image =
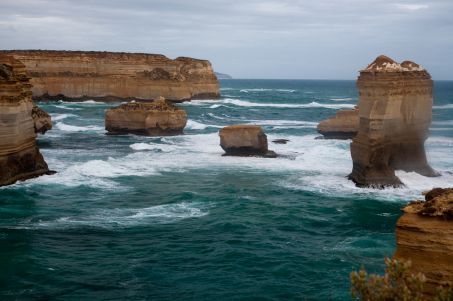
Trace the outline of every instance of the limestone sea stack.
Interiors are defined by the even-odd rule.
[[[152,102],[130,102],[108,110],[106,111],[105,120],[105,128],[109,134],[126,134],[130,133],[134,134],[151,136],[174,135],[182,134],[187,121],[187,116],[186,112],[167,101],[162,97],[158,97]]]
[[[360,75],[357,81],[357,85],[359,92],[359,126],[358,133],[351,145],[351,154],[353,162],[353,170],[349,177],[359,186],[381,187],[402,185],[401,181],[395,176],[395,170],[403,170],[409,172],[416,172],[425,176],[436,176],[437,174],[428,164],[425,152],[424,143],[428,136],[429,127],[431,123],[433,98],[432,93],[433,84],[429,73],[416,63],[406,61],[400,64],[385,56],[380,56],[365,69],[360,71]]]
[[[36,136],[31,112],[33,107],[31,87],[27,76],[25,67],[22,63],[10,56],[0,54],[0,186],[8,185],[20,180],[24,180],[42,175],[51,173],[36,144]]]
[[[322,121],[318,124],[317,129],[319,133],[323,135],[325,139],[351,139],[355,137],[358,131],[359,124],[358,109],[354,109],[350,110],[341,110],[337,111],[335,116],[331,118]]]
[[[397,237],[397,248],[394,256],[398,259],[411,260],[413,272],[421,272],[426,276],[427,280],[425,287],[427,295],[434,295],[438,286],[443,285],[448,282],[453,285],[453,189],[444,189],[436,188],[425,194],[425,201],[419,201],[413,202],[403,209],[404,213],[397,223],[396,235]]]
[[[233,125],[222,128],[219,133],[220,139],[220,144],[226,155],[235,156],[259,156],[273,158],[277,156],[275,152],[268,150],[268,143],[266,135],[260,126],[254,125]]]
[[[52,129],[52,125],[51,116],[46,112],[37,106],[34,106],[31,113],[34,124],[35,133],[45,134],[48,130]]]
[[[2,52],[13,56],[25,64],[33,86],[32,90],[34,99],[42,100],[56,99],[77,100],[90,99],[107,101],[112,100],[125,100],[132,99],[151,100],[161,95],[170,101],[184,101],[192,99],[214,99],[219,97],[219,84],[209,61],[184,57],[180,57],[173,60],[162,55],[137,53],[95,52],[73,51],[17,50]]]

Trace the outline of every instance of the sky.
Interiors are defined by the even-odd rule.
[[[359,70],[365,67],[379,55],[384,54],[398,61],[411,60],[424,66],[435,79],[453,80],[453,0],[400,0],[396,1],[378,0],[171,0],[0,0],[0,49],[39,49],[84,50],[138,52],[163,54],[171,58],[186,56],[210,60],[216,71],[229,74],[236,78],[325,79],[356,79]]]

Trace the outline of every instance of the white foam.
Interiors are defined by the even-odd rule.
[[[251,89],[242,89],[239,91],[243,93],[256,92],[262,92],[275,91],[282,92],[293,93],[297,90],[291,89],[278,89],[260,88],[253,88]]]
[[[276,91],[280,92],[284,92],[293,93],[297,91],[293,89],[276,89]]]
[[[176,145],[171,144],[153,143],[135,143],[129,146],[131,148],[138,151],[151,150],[159,151],[164,152],[170,152],[175,150],[178,146]]]
[[[427,139],[427,143],[435,145],[453,145],[453,138],[449,137],[436,136],[432,136]]]
[[[82,110],[79,108],[73,108],[62,105],[53,105],[53,106],[61,109],[70,110]]]
[[[433,106],[433,109],[453,109],[453,104],[447,104],[443,105],[437,105]]]
[[[184,102],[178,105],[186,106],[191,105],[201,106],[204,105],[210,105],[214,103],[219,103],[219,100],[217,99],[200,99],[202,100],[196,99],[192,99],[192,100]]]
[[[315,102],[304,104],[296,104],[274,103],[260,103],[252,102],[236,99],[226,98],[228,99],[221,100],[222,103],[231,104],[238,106],[245,107],[264,107],[287,108],[326,108],[333,109],[350,108],[354,108],[355,105],[351,104],[326,104]]]
[[[435,125],[453,125],[453,120],[446,120],[442,121],[433,121],[432,124]]]
[[[56,125],[55,125],[57,129],[68,132],[75,132],[94,131],[103,131],[104,129],[103,127],[95,126],[94,125],[88,126],[81,126],[69,125],[62,122],[57,122]]]
[[[105,102],[92,100],[80,101],[66,101],[61,100],[57,101],[60,103],[71,104],[105,104]]]
[[[332,98],[329,100],[341,102],[344,101],[351,101],[354,99],[350,97],[346,97],[342,98]]]
[[[199,218],[209,214],[209,205],[195,202],[181,202],[181,203],[157,205],[143,208],[126,208],[104,209],[91,209],[87,212],[83,212],[78,215],[61,217],[48,221],[28,222],[13,228],[39,229],[44,228],[59,229],[85,227],[97,227],[107,229],[118,228],[126,228],[147,225],[171,223],[190,218]]]
[[[54,113],[50,114],[52,121],[57,121],[65,119],[69,117],[78,117],[77,115],[73,114],[61,114]]]

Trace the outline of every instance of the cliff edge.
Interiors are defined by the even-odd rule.
[[[24,63],[27,69],[27,74],[31,79],[33,98],[40,100],[59,99],[74,100],[92,99],[105,101],[130,99],[151,100],[161,95],[170,101],[186,101],[192,99],[214,99],[220,97],[219,84],[209,61],[184,57],[180,57],[173,60],[162,55],[138,53],[67,51],[39,50],[5,50],[0,53],[10,55]]]
[[[444,285],[448,282],[453,285],[453,188],[446,189],[436,188],[425,194],[425,200],[413,202],[403,208],[404,215],[398,220],[396,232],[397,240],[397,249],[395,255],[395,259],[411,260],[413,271],[425,274],[427,280],[425,286],[427,295],[434,295],[438,286]]]
[[[36,142],[35,126],[32,117],[32,110],[33,106],[31,88],[26,72],[25,66],[20,62],[12,57],[4,55],[0,53],[0,186],[8,185],[20,180],[24,180],[46,174],[50,173],[47,165],[37,147]]]

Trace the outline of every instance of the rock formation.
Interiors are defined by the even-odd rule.
[[[438,188],[432,190],[425,195],[425,201],[414,201],[403,209],[404,213],[402,217],[398,220],[396,233],[397,239],[397,249],[395,255],[397,259],[411,260],[413,272],[421,272],[426,275],[427,280],[425,287],[427,293],[431,295],[435,293],[438,286],[449,282],[453,285],[453,189],[442,189]]]
[[[413,171],[425,176],[437,176],[436,172],[431,169],[427,162],[424,146],[424,142],[427,138],[432,114],[432,81],[428,72],[417,64],[406,61],[400,64],[385,56],[380,56],[365,69],[360,71],[360,75],[357,81],[357,85],[359,92],[359,130],[351,145],[351,154],[353,161],[353,170],[349,177],[359,186],[383,187],[388,186],[398,186],[402,183],[395,175],[395,170]]]
[[[351,139],[355,137],[358,131],[359,124],[358,109],[351,110],[341,110],[337,111],[335,116],[331,118],[322,121],[318,124],[317,129],[319,133],[323,135],[325,139]]]
[[[25,66],[20,62],[12,57],[0,54],[0,186],[8,185],[20,180],[24,180],[45,174],[51,173],[47,165],[39,151],[36,144],[36,135],[34,129],[34,125],[31,114],[33,106],[31,88],[26,72]]]
[[[46,100],[53,99],[79,100],[88,99],[102,100],[106,101],[124,99],[150,100],[160,96],[173,101],[184,101],[194,99],[219,98],[219,84],[209,61],[182,57],[172,60],[162,55],[135,53],[94,52],[70,51],[12,50],[2,52],[13,56],[25,64],[33,86],[32,90],[34,98]]]
[[[52,125],[51,116],[46,112],[37,106],[34,106],[31,113],[34,124],[35,133],[45,134],[48,130],[52,129]]]
[[[275,152],[268,150],[268,143],[266,135],[260,126],[252,125],[233,125],[222,128],[219,133],[220,139],[220,144],[222,148],[226,153],[225,155],[238,156],[252,156],[275,157],[277,156]]]
[[[131,133],[141,135],[157,136],[168,135],[175,135],[182,134],[187,121],[187,113],[182,109],[178,108],[163,98],[164,97],[160,97],[150,103],[130,102],[111,109],[107,110],[105,118],[105,127],[109,134],[124,134]]]

